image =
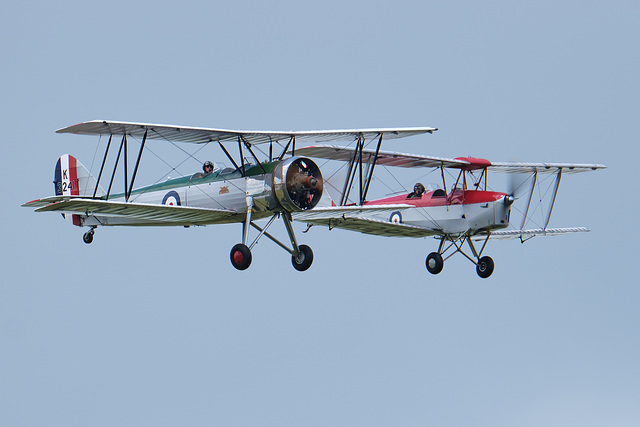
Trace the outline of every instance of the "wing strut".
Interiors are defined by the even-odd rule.
[[[341,202],[341,206],[347,203],[353,183],[357,174],[359,173],[359,197],[360,205],[362,205],[364,192],[363,183],[363,151],[365,143],[365,139],[361,132],[357,141],[353,156],[350,163],[346,179]]]
[[[353,170],[360,146],[361,137],[358,137],[357,147],[354,151],[352,158],[349,164],[349,168],[346,177],[341,199],[340,206],[344,206],[348,198],[353,179],[353,175],[355,175],[354,170]]]
[[[125,201],[128,201],[128,193],[127,195],[128,188],[128,142],[125,133],[124,138],[124,187]]]
[[[562,173],[563,168],[560,168],[557,174],[554,186],[553,194],[551,203],[547,216],[544,227],[542,228],[546,229],[550,220],[550,219],[555,202],[558,191],[559,185],[561,179]]]
[[[363,205],[366,199],[368,192],[369,186],[371,182],[373,176],[374,168],[376,164],[382,142],[383,134],[381,134],[378,141],[376,151],[373,160],[373,162],[369,161],[369,168],[364,190],[363,194],[361,198],[360,204]]]
[[[292,156],[294,155],[295,149],[295,136],[291,136],[287,144],[284,148],[278,159],[278,160],[282,160],[292,142],[293,142],[294,146],[293,153],[292,151]]]
[[[148,130],[145,130],[145,132],[137,158],[133,174],[130,185],[129,186],[128,193],[126,193],[126,201],[128,201],[132,192],[132,191],[140,162],[143,150],[144,150],[148,132]]]
[[[242,136],[240,136],[245,146],[249,151],[255,160],[257,164],[266,175],[266,171],[264,168],[262,164],[251,148],[251,144]]]
[[[527,220],[527,217],[531,202],[537,179],[537,169],[533,171],[532,183],[528,200],[521,224],[520,230],[524,230],[525,224]]]
[[[359,133],[356,145],[350,160],[348,170],[343,189],[340,205],[344,206],[348,201],[350,193],[357,175],[358,175],[359,205],[364,205],[372,179],[375,166],[379,158],[380,150],[384,133],[379,134],[375,153],[364,150],[365,144],[365,136],[361,133]],[[364,167],[365,162],[363,158],[365,154],[368,155],[366,162],[366,171]]]
[[[238,141],[239,156],[240,164],[241,162],[242,176],[245,177],[246,175],[245,162],[244,162],[242,146],[240,136],[238,136],[237,143]]]
[[[131,195],[139,167],[143,151],[146,143],[148,131],[145,131],[139,152],[137,156],[133,173],[130,184],[129,182],[128,169],[128,146],[127,135],[123,134],[117,157],[115,161],[108,189],[104,200],[108,200],[110,195],[114,180],[122,153],[124,150],[124,189],[125,201],[128,202]],[[95,188],[91,199],[96,199],[96,194],[104,169],[105,164],[108,156],[113,134],[111,134],[107,145]]]
[[[104,157],[102,163],[100,170],[94,190],[92,197],[92,200],[96,198],[97,191],[99,187],[100,180],[102,175],[110,147],[110,146],[112,139],[113,134],[110,134]]]
[[[123,146],[126,140],[126,134],[123,134],[123,136],[118,153],[110,181],[105,200],[108,200],[109,198],[110,193],[117,169]]]
[[[228,151],[220,141],[218,141],[218,143],[220,147],[223,151],[227,157],[232,163],[236,169],[237,170],[239,170],[239,167],[232,157]]]

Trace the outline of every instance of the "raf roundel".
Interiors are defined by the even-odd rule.
[[[176,206],[180,206],[181,204],[180,198],[179,194],[175,191],[169,191],[164,197],[161,204],[165,205]]]
[[[395,223],[397,224],[402,223],[402,216],[400,212],[398,211],[394,211],[390,216],[389,220],[391,223]]]

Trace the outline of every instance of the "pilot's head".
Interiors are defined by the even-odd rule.
[[[414,193],[417,195],[421,196],[425,192],[425,188],[423,184],[421,183],[416,183],[414,187]]]
[[[206,161],[203,165],[203,169],[204,173],[209,173],[213,171],[213,163],[210,161]]]

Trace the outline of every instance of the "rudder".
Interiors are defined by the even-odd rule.
[[[77,196],[93,196],[95,190],[95,196],[100,197],[105,194],[104,190],[100,187],[96,188],[97,184],[96,180],[90,172],[74,157],[67,153],[59,158],[56,164],[54,175],[54,181],[55,195],[62,196],[62,195]]]
[[[104,190],[99,186],[97,186],[97,181],[89,171],[74,157],[66,153],[58,159],[54,173],[54,187],[56,196],[86,196],[93,197],[95,192],[95,196],[100,197],[105,194]],[[62,214],[65,219],[74,225],[78,226],[82,226],[82,220],[79,214]]]

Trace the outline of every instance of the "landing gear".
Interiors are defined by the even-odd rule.
[[[247,269],[250,265],[252,261],[252,255],[250,249],[244,244],[241,243],[234,245],[230,253],[231,262],[234,267],[239,270],[243,270]]]
[[[440,273],[442,270],[444,265],[444,261],[441,254],[437,252],[432,252],[427,256],[426,261],[426,267],[429,272],[434,275]]]
[[[83,239],[84,243],[89,244],[91,244],[92,243],[95,230],[95,228],[92,228],[83,235]]]
[[[298,245],[299,252],[298,256],[292,255],[292,264],[295,269],[299,271],[306,271],[311,265],[313,261],[313,253],[310,247],[306,245]]]
[[[311,265],[313,261],[313,253],[310,247],[303,245],[298,245],[291,222],[292,220],[289,212],[275,213],[263,228],[251,221],[253,206],[253,200],[251,196],[247,196],[247,213],[243,225],[242,243],[237,244],[231,249],[230,258],[232,265],[239,270],[245,270],[250,266],[252,259],[252,255],[251,251],[263,235],[271,240],[290,254],[291,254],[292,264],[295,269],[299,271],[306,271]],[[267,232],[267,230],[277,218],[281,217],[281,215],[290,240],[292,248],[290,248],[286,245]],[[248,244],[248,236],[249,226],[257,229],[259,233],[252,243]]]
[[[488,256],[482,256],[482,253],[488,241],[490,234],[487,235],[479,252],[477,251],[472,239],[479,237],[476,235],[472,236],[468,234],[454,236],[450,235],[443,235],[440,239],[440,244],[437,252],[433,252],[428,255],[426,259],[426,268],[432,274],[438,274],[443,270],[444,261],[459,252],[473,263],[476,267],[476,271],[479,277],[484,278],[490,277],[494,270],[495,265],[493,259]],[[472,253],[469,255],[463,251],[463,243],[467,242]],[[442,256],[453,247],[453,251],[445,258]],[[450,244],[445,248],[445,242]]]
[[[488,256],[483,256],[485,257],[480,258],[478,262],[476,267],[476,271],[479,277],[484,278],[488,278],[493,273],[494,267],[494,262],[492,258]]]

